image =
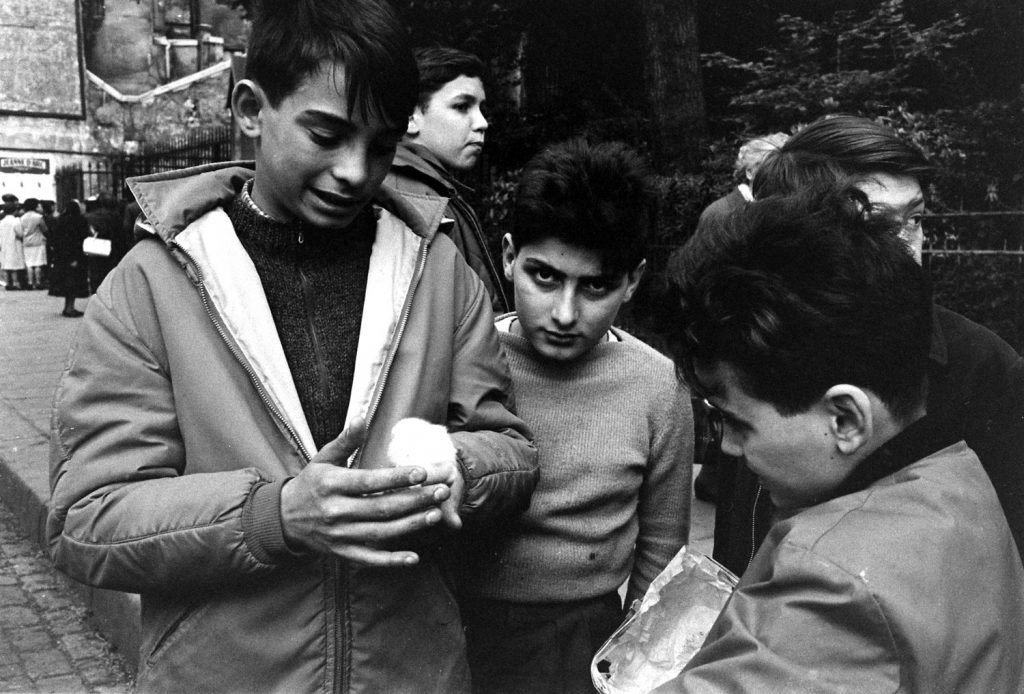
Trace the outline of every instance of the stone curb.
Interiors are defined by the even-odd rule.
[[[138,595],[89,587],[61,574],[60,575],[66,587],[81,597],[90,613],[90,620],[97,629],[116,649],[130,668],[133,676],[137,672],[140,637],[140,603]],[[23,478],[4,456],[0,453],[0,497],[9,508],[31,540],[47,552],[46,531],[47,501]]]

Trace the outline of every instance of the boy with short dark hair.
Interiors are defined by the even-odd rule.
[[[706,398],[721,432],[721,449],[750,469],[778,510],[778,520],[754,556],[702,646],[681,674],[654,692],[946,692],[1021,691],[1024,685],[1020,646],[1024,639],[1024,569],[994,489],[977,457],[955,430],[925,409],[932,312],[927,278],[897,234],[902,224],[890,215],[870,215],[865,193],[852,189],[756,201],[723,221],[714,245],[687,248],[670,274],[679,288],[672,342],[679,369],[695,393]]]
[[[536,478],[535,454],[523,423],[510,412],[509,374],[501,355],[485,290],[446,237],[436,233],[444,202],[406,200],[380,187],[416,100],[416,71],[404,29],[389,6],[369,0],[265,4],[252,27],[247,76],[233,90],[233,107],[242,131],[255,140],[256,168],[219,164],[131,180],[148,233],[109,276],[92,302],[55,399],[48,531],[55,564],[79,581],[142,595],[142,647],[138,684],[145,691],[321,691],[460,692],[470,688],[459,614],[434,556],[437,531],[524,507]],[[414,451],[408,464],[397,465],[390,451],[397,442]],[[412,429],[414,441],[403,440],[396,425],[410,418],[426,420]]]
[[[415,55],[420,76],[418,100],[405,135],[400,143],[386,184],[397,191],[446,198],[447,205],[441,231],[451,237],[456,246],[479,276],[490,294],[494,310],[499,314],[511,308],[497,268],[489,254],[482,228],[475,212],[466,198],[472,191],[452,175],[473,169],[479,160],[489,123],[483,113],[486,96],[483,80],[485,71],[482,61],[475,55],[449,47],[435,46],[416,50]]]
[[[947,427],[958,432],[979,457],[998,494],[1020,552],[1024,549],[1024,468],[1020,453],[1024,448],[1024,361],[1012,347],[990,330],[937,304],[934,309],[931,349],[928,354],[929,376],[928,408],[930,416],[943,419]],[[920,263],[924,240],[923,222],[926,204],[922,181],[933,170],[921,151],[884,124],[860,116],[840,115],[820,119],[802,128],[761,164],[752,183],[755,199],[790,194],[846,178],[865,193],[870,204],[899,220],[897,233]],[[714,557],[740,575],[771,526],[773,506],[761,491],[757,478],[736,461],[724,456],[720,464],[721,502],[716,509]],[[694,239],[693,244],[711,243],[710,239]]]
[[[518,187],[513,230],[503,240],[503,268],[514,288],[517,312],[498,318],[502,344],[510,362],[519,411],[536,436],[542,475],[528,510],[501,538],[483,537],[461,583],[474,692],[589,692],[591,657],[623,620],[619,587],[628,581],[626,604],[643,595],[650,582],[688,540],[693,431],[689,394],[675,382],[671,360],[612,324],[621,306],[631,298],[643,274],[646,236],[650,221],[646,166],[637,154],[623,144],[574,141],[549,147],[527,164]]]

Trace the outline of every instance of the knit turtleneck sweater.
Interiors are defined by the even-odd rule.
[[[576,601],[614,591],[629,577],[629,599],[642,596],[648,585],[687,540],[694,433],[688,392],[677,384],[671,360],[629,334],[615,328],[614,339],[596,344],[588,353],[569,363],[541,359],[526,339],[508,330],[514,313],[498,320],[499,337],[511,370],[518,414],[534,432],[541,474],[527,511],[501,537],[485,539],[461,580],[470,596],[524,603]]]
[[[240,240],[258,272],[311,433],[318,449],[338,435],[343,428],[349,402],[371,251],[376,226],[375,213],[371,208],[365,209],[347,229],[322,229],[296,222],[282,222],[267,216],[252,202],[247,185],[233,202],[228,214]]]

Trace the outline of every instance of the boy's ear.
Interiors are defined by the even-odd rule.
[[[513,279],[513,268],[516,255],[516,250],[510,233],[507,233],[502,237],[501,252],[502,263],[505,279],[511,282]]]
[[[837,449],[846,456],[854,455],[873,440],[876,424],[871,400],[867,393],[859,387],[847,384],[837,384],[828,389],[824,397],[825,406],[830,417],[829,427]]]
[[[237,122],[242,133],[251,138],[258,138],[261,133],[260,111],[268,105],[266,96],[262,89],[254,81],[247,79],[243,79],[236,84],[232,92],[232,108]]]
[[[627,274],[627,285],[623,300],[623,303],[630,301],[634,294],[642,278],[646,268],[646,259],[641,259],[637,266]]]
[[[413,113],[410,115],[407,127],[406,136],[411,137],[417,136],[420,132],[423,115],[423,110],[418,104],[414,109]]]

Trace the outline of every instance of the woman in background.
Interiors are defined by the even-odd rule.
[[[86,277],[86,262],[82,247],[83,240],[90,235],[89,224],[84,216],[81,202],[75,199],[66,206],[57,220],[53,234],[53,274],[50,283],[49,295],[64,297],[65,302],[62,315],[66,317],[80,317],[84,314],[75,308],[75,298],[88,296]]]

